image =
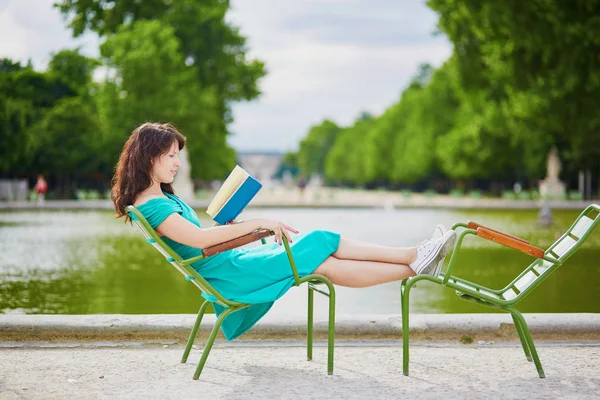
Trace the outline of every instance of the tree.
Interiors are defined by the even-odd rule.
[[[216,96],[216,88],[203,88],[197,80],[195,68],[186,66],[179,41],[175,35],[174,29],[159,20],[153,21],[142,21],[123,26],[101,46],[101,53],[110,67],[115,69],[116,75],[108,81],[100,97],[102,107],[116,113],[112,114],[106,110],[101,111],[104,121],[103,126],[109,129],[114,128],[121,139],[115,142],[123,142],[134,127],[146,121],[172,122],[189,138],[188,145],[192,156],[190,160],[194,176],[207,179],[219,178],[233,167],[235,160],[235,153],[227,145],[224,135],[212,134],[210,127],[218,116],[215,112],[217,105]]]
[[[325,171],[325,159],[330,149],[331,148],[340,129],[335,123],[329,120],[324,120],[321,124],[311,127],[306,137],[300,143],[299,150],[297,154],[297,163],[301,173],[306,176],[316,173],[323,176]]]
[[[581,167],[597,169],[600,165],[600,117],[597,112],[597,105],[600,100],[600,59],[596,56],[600,51],[600,0],[583,1],[535,0],[524,2],[513,0],[501,2],[479,2],[467,0],[429,0],[428,5],[440,14],[439,26],[454,44],[463,86],[467,91],[486,91],[485,101],[493,103],[495,108],[500,110],[518,157],[524,158],[530,177],[541,177],[540,161],[546,157],[550,146],[557,144],[569,170],[573,171]],[[486,108],[487,112],[479,115],[490,119],[485,124],[489,126],[498,119],[498,113]]]
[[[61,97],[75,95],[74,91],[65,83],[48,74],[34,71],[31,67],[19,68],[19,64],[5,59],[2,64],[5,72],[0,72],[0,175],[9,176],[25,176],[30,172],[29,168],[36,151],[40,144],[35,135],[30,132],[29,128],[43,116]]]
[[[119,32],[122,26],[145,21],[161,22],[163,27],[170,27],[172,33],[179,41],[180,61],[194,73],[195,81],[193,86],[203,92],[197,92],[197,100],[186,109],[189,120],[202,111],[204,120],[194,125],[186,123],[186,134],[195,135],[197,131],[202,131],[203,141],[189,142],[192,162],[192,174],[197,177],[208,178],[222,177],[224,168],[229,170],[234,153],[227,145],[228,125],[232,120],[230,106],[233,101],[252,100],[260,94],[257,83],[265,73],[264,64],[257,60],[249,61],[246,56],[247,51],[246,40],[237,29],[224,19],[229,7],[229,1],[215,0],[150,0],[141,2],[136,0],[63,0],[56,5],[67,19],[75,37],[90,29],[104,38]],[[182,71],[186,81],[190,75]],[[130,40],[135,43],[136,38],[130,35]],[[150,119],[157,119],[158,115],[151,115]],[[149,90],[153,86],[146,81]],[[206,98],[210,98],[210,104],[206,103]]]
[[[31,129],[39,144],[32,170],[53,175],[57,180],[61,189],[70,182],[81,181],[97,170],[98,158],[93,156],[100,150],[98,126],[94,110],[90,108],[90,104],[83,97],[64,97],[42,117]]]
[[[53,55],[49,65],[49,73],[53,75],[58,81],[65,83],[74,91],[82,95],[89,95],[88,91],[91,89],[92,75],[96,68],[101,65],[98,60],[81,55],[78,48],[71,50],[63,50]]]
[[[365,159],[362,142],[367,133],[372,127],[375,120],[370,114],[363,112],[351,127],[344,128],[336,134],[336,138],[332,147],[325,159],[325,177],[330,181],[343,183],[364,184],[368,182],[365,168]]]

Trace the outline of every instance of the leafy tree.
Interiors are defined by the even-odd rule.
[[[317,173],[323,176],[325,169],[325,159],[340,129],[335,123],[329,120],[324,120],[321,124],[312,126],[307,135],[300,143],[299,150],[297,154],[297,163],[301,173],[306,176]]]
[[[330,181],[342,183],[363,184],[368,182],[365,169],[365,159],[362,143],[363,139],[367,133],[372,127],[375,120],[370,114],[363,112],[351,127],[343,129],[336,134],[336,138],[332,147],[325,160],[325,177]]]
[[[80,181],[88,177],[97,170],[98,158],[93,156],[99,151],[98,128],[95,112],[84,98],[78,96],[63,98],[42,117],[31,129],[39,144],[32,170],[53,175],[61,187],[70,182]]]
[[[8,58],[0,58],[0,73],[7,73],[22,70],[20,69],[23,69],[19,61],[15,62],[12,60]]]
[[[99,98],[102,110],[100,111],[105,129],[114,129],[120,139],[108,139],[112,143],[123,143],[127,136],[136,125],[148,120],[172,122],[189,137],[188,146],[190,148],[192,168],[196,177],[207,178],[216,178],[227,172],[234,166],[235,154],[227,145],[224,136],[211,134],[209,128],[218,116],[215,112],[217,106],[216,95],[216,88],[202,88],[196,77],[195,67],[186,66],[179,41],[175,35],[173,28],[158,20],[142,21],[123,26],[101,46],[101,53],[106,59],[108,65],[116,71],[115,77],[108,81]]]
[[[56,4],[68,20],[75,37],[90,29],[105,38],[120,31],[122,38],[125,33],[121,27],[135,25],[139,22],[160,22],[162,27],[170,27],[168,36],[174,35],[180,43],[178,61],[188,67],[188,71],[170,64],[184,75],[180,80],[187,82],[196,90],[196,100],[181,112],[187,113],[186,120],[197,119],[198,113],[202,113],[203,121],[194,123],[189,122],[179,123],[187,135],[202,135],[203,140],[189,141],[193,176],[205,178],[221,177],[224,170],[230,169],[234,153],[227,145],[228,125],[232,120],[230,106],[232,102],[255,99],[260,93],[256,82],[265,74],[264,64],[260,61],[247,59],[246,38],[241,35],[238,29],[225,20],[230,1],[214,0],[150,0],[141,2],[136,0],[64,0]],[[146,85],[146,91],[152,91],[156,86],[152,80],[143,81],[143,77],[137,81]],[[130,34],[127,40],[132,40],[132,51],[137,48],[136,36]],[[148,118],[156,120],[163,114],[150,114]],[[191,82],[190,75],[192,71],[196,82]],[[174,44],[163,35],[162,40]],[[143,88],[137,88],[141,94]],[[125,46],[122,39],[120,46]]]
[[[596,56],[600,51],[600,0],[583,1],[535,0],[524,2],[513,0],[501,2],[479,2],[467,0],[429,0],[428,5],[440,14],[439,26],[454,44],[463,86],[467,91],[483,91],[487,93],[485,100],[501,111],[488,110],[478,114],[489,119],[484,124],[490,127],[498,118],[500,111],[518,156],[522,157],[531,177],[539,177],[543,169],[539,167],[551,145],[557,145],[567,165],[567,170],[582,167],[597,169],[600,165],[600,117],[597,112],[597,105],[600,98],[600,59]]]
[[[86,57],[80,54],[79,49],[72,50],[63,50],[53,55],[49,65],[49,73],[53,75],[58,81],[65,83],[74,91],[83,95],[88,95],[91,88],[92,76],[94,70],[101,65],[99,61],[95,59]]]
[[[19,63],[13,63],[5,59],[3,63],[5,72],[0,72],[0,175],[9,176],[26,176],[30,171],[29,167],[36,150],[40,145],[35,135],[29,132],[29,128],[62,97],[76,94],[68,85],[47,74],[34,71],[31,67],[19,68]]]

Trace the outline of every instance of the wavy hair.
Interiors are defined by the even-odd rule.
[[[111,195],[117,218],[124,217],[126,222],[131,220],[125,209],[128,205],[132,205],[139,194],[151,186],[152,182],[151,173],[153,160],[167,153],[173,144],[177,143],[180,151],[184,146],[186,139],[175,127],[169,124],[145,123],[135,129],[125,143],[118,162],[115,168],[115,173],[112,180]],[[160,183],[162,191],[172,194],[175,194],[171,184]]]

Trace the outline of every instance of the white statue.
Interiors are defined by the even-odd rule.
[[[564,199],[566,193],[565,184],[559,180],[559,175],[561,168],[561,164],[556,147],[553,147],[549,154],[547,162],[547,175],[545,179],[540,182],[540,194],[543,199]]]
[[[547,162],[547,177],[551,180],[557,180],[561,169],[561,164],[556,147],[553,147],[550,152]]]

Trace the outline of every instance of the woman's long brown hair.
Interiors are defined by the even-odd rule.
[[[112,180],[111,196],[118,218],[125,216],[126,223],[130,218],[125,209],[128,205],[132,205],[139,194],[151,186],[152,182],[151,173],[153,160],[169,151],[173,143],[177,142],[180,150],[184,147],[186,138],[170,124],[144,123],[134,130],[125,144],[115,169],[115,174]],[[171,184],[160,183],[163,192],[175,194]]]

